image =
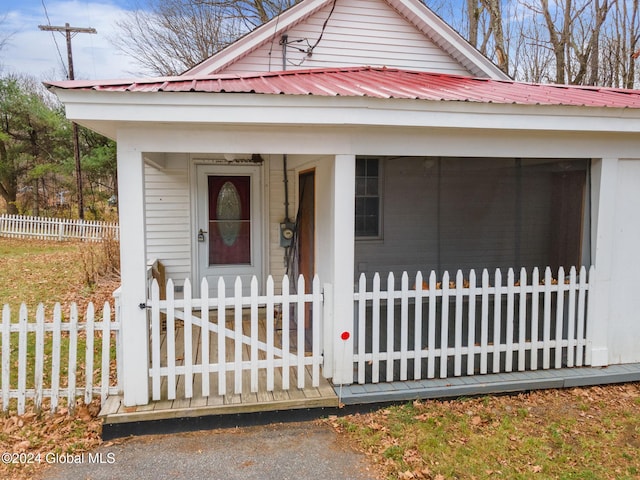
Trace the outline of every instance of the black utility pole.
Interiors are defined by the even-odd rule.
[[[67,47],[68,59],[68,74],[67,76],[69,80],[75,80],[74,75],[72,51],[71,42],[72,34],[83,33],[88,33],[95,34],[98,32],[93,28],[83,28],[71,27],[68,22],[63,26],[40,25],[39,29],[45,31],[53,31],[65,34]],[[80,158],[79,142],[78,127],[76,123],[72,122],[73,143],[78,197],[78,214],[80,219],[84,219],[84,211],[82,185],[82,178]]]

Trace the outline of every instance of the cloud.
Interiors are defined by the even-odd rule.
[[[126,10],[116,4],[107,2],[49,1],[47,5],[49,20],[45,14],[41,2],[26,2],[19,6],[14,6],[0,18],[0,39],[10,35],[8,42],[0,53],[0,61],[3,73],[28,74],[40,80],[53,80],[66,78],[67,50],[65,37],[62,33],[41,31],[37,26],[49,24],[61,27],[67,23],[74,27],[91,27],[97,29],[97,34],[77,33],[72,39],[73,60],[75,79],[103,79],[131,77],[131,73],[140,70],[134,62],[116,51],[107,39],[115,34],[115,22],[126,14]]]

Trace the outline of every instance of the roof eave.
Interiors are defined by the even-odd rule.
[[[205,93],[183,93],[171,95],[141,92],[104,92],[80,90],[61,90],[54,88],[67,108],[67,117],[79,123],[116,123],[139,122],[151,124],[157,123],[227,125],[263,125],[370,126],[515,130],[574,132],[607,132],[640,133],[640,109],[604,107],[578,107],[574,106],[505,104],[472,102],[360,97],[324,97],[304,95],[272,95]]]

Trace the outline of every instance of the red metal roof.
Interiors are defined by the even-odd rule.
[[[182,92],[237,93],[362,97],[412,99],[507,104],[538,105],[561,105],[622,108],[640,108],[640,90],[631,90],[597,87],[522,83],[513,81],[495,80],[434,73],[370,67],[355,67],[258,73],[254,74],[156,78],[134,80],[49,82],[48,85],[64,89],[89,90],[120,92]]]

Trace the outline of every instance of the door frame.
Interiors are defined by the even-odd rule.
[[[264,289],[268,249],[264,239],[266,238],[265,213],[266,202],[264,192],[263,177],[264,173],[262,164],[253,163],[247,164],[221,164],[214,161],[201,160],[192,162],[192,177],[191,200],[192,204],[191,237],[192,253],[191,257],[192,273],[192,290],[196,295],[200,295],[200,286],[205,270],[200,260],[200,243],[197,238],[203,217],[207,217],[208,201],[208,181],[202,180],[210,175],[231,176],[251,176],[250,198],[252,223],[251,242],[251,263],[249,268],[257,270],[255,274],[258,279],[260,290]],[[250,285],[243,282],[243,295],[248,293]],[[227,292],[233,291],[233,284],[226,283]],[[215,292],[218,286],[209,284],[210,292]]]

